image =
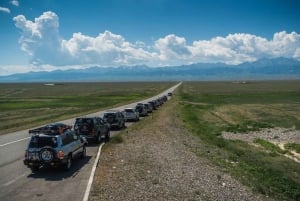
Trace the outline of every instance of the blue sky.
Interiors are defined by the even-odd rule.
[[[83,68],[91,66],[123,66],[146,65],[155,67],[188,64],[203,62],[213,63],[218,62],[237,64],[262,58],[285,57],[300,60],[300,0],[294,0],[71,0],[0,0],[0,75],[32,71],[77,68]]]

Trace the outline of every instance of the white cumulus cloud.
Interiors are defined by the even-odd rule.
[[[15,6],[19,6],[19,1],[17,0],[12,0],[10,3]]]
[[[0,7],[0,12],[10,13],[11,12],[9,8],[4,7]]]
[[[133,43],[128,42],[123,36],[113,33],[108,30],[98,34],[95,38],[79,32],[73,34],[71,38],[67,39],[62,38],[59,32],[59,18],[54,12],[48,11],[33,20],[27,20],[25,16],[19,15],[13,18],[15,22],[16,27],[21,30],[21,35],[19,40],[22,50],[29,54],[32,60],[32,64],[39,65],[63,66],[95,64],[101,66],[139,65],[144,64],[151,66],[157,66],[178,65],[205,62],[211,63],[222,62],[230,64],[237,64],[249,61],[254,61],[261,58],[283,57],[300,59],[300,35],[295,32],[288,33],[285,31],[275,33],[273,38],[269,40],[260,36],[244,33],[240,33],[230,34],[225,37],[216,37],[209,40],[197,40],[189,44],[185,38],[171,34],[158,39],[152,44],[146,44],[140,40]]]

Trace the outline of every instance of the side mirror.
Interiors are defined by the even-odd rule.
[[[86,143],[87,144],[88,143],[85,137],[81,136],[80,137],[81,143]]]

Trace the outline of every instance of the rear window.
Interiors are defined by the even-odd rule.
[[[33,138],[32,136],[29,146],[31,148],[41,148],[47,146],[49,146],[55,148],[57,147],[57,137],[49,136],[50,137],[46,136],[34,136]]]
[[[134,112],[134,110],[132,109],[125,109],[125,112]]]
[[[79,118],[81,119],[76,119],[76,120],[75,124],[79,126],[84,124],[93,125],[93,119],[83,118]]]
[[[105,113],[104,116],[104,118],[111,118],[116,116],[116,114],[114,113]]]

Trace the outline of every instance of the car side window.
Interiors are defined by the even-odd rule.
[[[72,133],[68,133],[63,136],[62,137],[62,144],[65,145],[66,145],[74,141],[74,138]]]

